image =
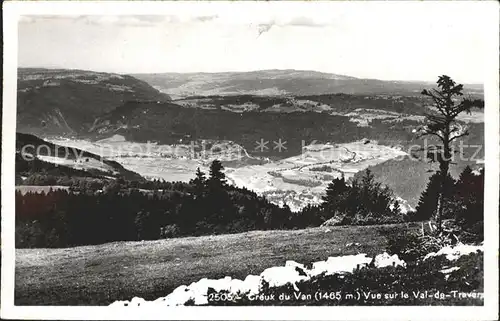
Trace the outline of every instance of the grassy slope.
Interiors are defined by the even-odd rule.
[[[325,259],[330,256],[364,253],[374,255],[383,251],[386,243],[384,234],[399,229],[418,229],[418,224],[409,225],[392,225],[353,227],[318,228],[290,231],[256,231],[239,234],[183,238],[142,242],[120,242],[101,245],[62,249],[16,249],[15,305],[106,305],[116,300],[127,299],[137,296],[151,300],[168,294],[179,285],[189,284],[202,278],[220,278],[226,276],[243,279],[249,274],[259,274],[268,267],[284,265],[286,260],[293,260],[304,263],[308,263]],[[345,247],[350,242],[357,242],[362,245],[358,247]]]

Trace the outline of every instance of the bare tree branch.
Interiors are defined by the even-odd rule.
[[[466,130],[465,132],[461,134],[450,138],[449,141],[450,143],[455,140],[461,137],[468,136],[469,134],[468,130],[467,132]]]

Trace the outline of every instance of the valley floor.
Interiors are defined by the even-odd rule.
[[[203,278],[221,278],[227,276],[243,279],[250,274],[260,274],[264,269],[274,266],[282,266],[288,260],[307,263],[326,259],[330,256],[336,256],[361,253],[372,255],[379,254],[385,250],[386,242],[385,235],[399,230],[419,228],[419,223],[406,224],[367,226],[324,227],[289,231],[255,231],[237,234],[179,238],[153,241],[131,242],[118,242],[99,245],[60,249],[16,249],[15,298],[15,305],[107,305],[117,300],[128,300],[136,296],[151,300],[167,295],[180,285],[189,284]]]

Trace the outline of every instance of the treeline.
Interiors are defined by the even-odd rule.
[[[329,184],[321,205],[305,207],[301,214],[308,222],[313,222],[310,226],[325,225],[362,225],[396,223],[430,220],[435,216],[438,205],[438,197],[441,184],[440,172],[438,172],[431,176],[426,188],[421,195],[416,211],[402,214],[399,203],[389,188],[376,181],[371,171],[367,169],[362,176],[356,179],[350,184],[345,181],[343,177],[335,179]],[[449,174],[444,183],[444,192],[443,202],[444,214],[443,219],[448,221],[454,229],[454,233],[460,235],[462,239],[476,242],[482,240],[484,232],[484,168],[475,173],[468,165],[461,173],[457,181]]]
[[[32,185],[52,185],[51,183],[59,177],[69,177],[73,176],[86,177],[98,177],[106,175],[106,173],[99,171],[92,172],[76,169],[66,166],[60,166],[53,163],[43,161],[38,158],[34,157],[29,158],[25,157],[20,153],[16,153],[15,160],[15,171],[18,176],[24,176],[28,177],[38,175],[37,183]],[[49,182],[45,182],[47,177],[50,178]]]
[[[152,180],[135,180],[131,181],[123,179],[122,177],[116,178],[89,176],[86,177],[72,174],[66,175],[65,174],[59,175],[48,174],[41,172],[43,173],[34,173],[23,179],[16,175],[16,179],[19,178],[19,185],[46,186],[52,186],[56,185],[61,186],[68,186],[70,191],[81,191],[86,192],[94,190],[99,190],[104,191],[116,189],[121,190],[137,189],[152,190],[175,190],[182,189],[185,183],[179,182],[170,182],[156,179]]]
[[[123,135],[127,140],[139,142],[156,141],[160,144],[175,144],[180,142],[187,143],[201,139],[225,140],[229,138],[242,146],[248,151],[252,150],[252,156],[275,157],[283,158],[297,155],[302,153],[303,143],[334,141],[338,143],[346,143],[359,140],[368,137],[384,145],[411,144],[415,141],[415,136],[408,127],[422,125],[417,120],[404,120],[400,122],[392,122],[372,121],[369,127],[360,127],[347,116],[326,114],[310,111],[286,113],[271,113],[256,111],[237,113],[225,110],[211,109],[186,108],[170,103],[163,103],[127,102],[101,118],[92,132],[85,134],[95,138],[106,138],[110,133]],[[262,139],[269,142],[276,141],[287,137],[286,149],[271,149],[256,150],[255,142]],[[365,100],[365,107],[369,106],[370,100]],[[304,122],[312,126],[303,127]]]
[[[309,206],[304,209],[304,217],[309,218],[314,217],[313,222],[317,224],[334,225],[363,225],[393,223],[401,223],[407,220],[407,217],[401,213],[400,205],[389,188],[374,180],[374,176],[370,170],[366,170],[361,178],[354,180],[349,184],[343,177],[334,179],[328,186],[326,190],[326,195],[322,197],[323,202],[317,206]]]
[[[213,161],[208,179],[199,169],[195,178],[188,183],[169,183],[156,181],[151,183],[154,190],[146,191],[133,186],[138,183],[116,180],[100,189],[83,187],[76,191],[55,190],[48,193],[16,193],[16,246],[20,248],[25,247],[63,247],[103,243],[117,241],[151,240],[160,238],[225,233],[233,233],[251,230],[282,229],[291,228],[293,214],[288,207],[281,208],[252,192],[246,189],[237,188],[227,184],[220,161]]]
[[[282,207],[270,203],[266,198],[244,188],[237,188],[227,183],[222,164],[215,160],[211,165],[208,177],[198,169],[195,178],[188,183],[158,181],[140,182],[121,179],[106,181],[77,180],[70,190],[57,190],[46,193],[16,193],[16,247],[63,247],[104,243],[115,241],[153,240],[162,238],[243,232],[251,230],[290,229],[313,227],[323,225],[359,225],[393,223],[417,220],[427,220],[433,215],[437,206],[437,187],[439,176],[435,174],[421,197],[421,201],[415,213],[402,214],[398,202],[389,188],[375,181],[373,174],[367,169],[362,177],[350,183],[341,178],[334,179],[328,187],[321,206],[306,206],[301,212],[292,212],[286,204]],[[452,218],[475,238],[482,237],[482,214],[484,170],[477,175],[469,168],[465,169],[457,182],[450,178],[446,202],[448,218]]]
[[[484,179],[485,175],[484,168],[475,173],[468,165],[462,172],[456,181],[451,175],[448,175],[444,183],[443,204],[443,220],[450,220],[460,229],[459,233],[466,239],[473,241],[482,240],[484,235]],[[411,214],[410,219],[415,221],[428,220],[434,215],[438,204],[438,193],[441,183],[440,173],[436,172],[430,178],[426,188],[422,194],[415,212]]]

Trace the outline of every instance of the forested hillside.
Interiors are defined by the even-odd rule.
[[[97,116],[104,112],[109,111],[121,105],[128,100],[143,100],[166,101],[170,100],[169,96],[158,91],[145,82],[131,76],[80,70],[29,68],[18,68],[17,95],[17,130],[44,135],[76,134],[89,128]]]
[[[16,193],[16,247],[62,247],[95,244],[117,241],[150,240],[175,237],[234,233],[255,230],[290,229],[313,227],[323,225],[364,225],[397,223],[430,219],[437,206],[437,191],[432,180],[422,197],[416,212],[403,214],[400,210],[399,203],[389,188],[376,181],[370,171],[366,171],[362,177],[349,184],[343,179],[334,179],[328,187],[321,206],[308,206],[299,212],[292,212],[287,205],[280,207],[269,202],[266,198],[244,188],[237,188],[227,183],[222,164],[213,160],[208,177],[198,169],[190,183],[175,182],[111,180],[107,182],[76,181],[68,190],[54,190],[47,193]],[[475,176],[470,169],[464,171],[457,182],[452,180],[447,219],[454,220],[475,240],[482,239],[483,216],[476,211],[482,207],[484,171]],[[471,185],[476,192],[470,193]]]
[[[31,181],[32,185],[49,185],[54,184],[62,177],[96,177],[102,179],[116,178],[118,177],[137,180],[143,179],[140,175],[123,167],[120,163],[86,151],[77,148],[58,145],[42,139],[30,134],[20,133],[16,133],[16,176],[24,176],[29,180],[30,176],[34,176],[35,181]]]

